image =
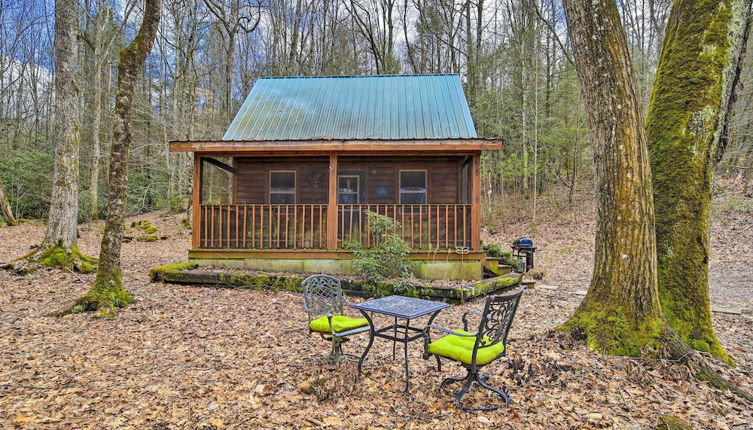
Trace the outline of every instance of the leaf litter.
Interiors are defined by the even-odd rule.
[[[137,300],[111,320],[99,320],[86,313],[54,318],[43,315],[85,293],[95,277],[46,269],[22,278],[0,271],[0,428],[67,429],[185,429],[280,428],[416,429],[427,428],[654,428],[660,414],[676,416],[697,428],[753,429],[753,406],[693,378],[685,365],[645,358],[603,357],[551,328],[564,321],[582,299],[569,291],[588,287],[588,279],[577,278],[589,261],[589,246],[574,247],[574,263],[543,250],[548,276],[544,282],[563,286],[558,290],[532,289],[525,293],[508,340],[508,356],[483,369],[492,384],[506,390],[514,400],[510,406],[494,412],[463,412],[452,407],[458,384],[439,389],[439,381],[448,376],[462,376],[465,370],[446,361],[439,373],[434,360],[423,361],[421,341],[409,344],[411,391],[403,393],[402,349],[393,362],[390,342],[377,338],[359,376],[354,363],[332,366],[324,360],[329,348],[328,342],[308,333],[300,296],[289,292],[220,289],[148,283],[148,268],[185,260],[191,234],[180,226],[180,217],[154,213],[127,220],[147,219],[171,237],[166,241],[123,244],[124,281]],[[721,342],[739,363],[734,370],[715,365],[724,376],[749,390],[753,383],[753,320],[749,308],[741,315],[716,315],[714,320]],[[0,261],[21,255],[42,238],[45,226],[34,223],[0,229]],[[83,224],[79,247],[89,255],[97,255],[102,222]],[[457,329],[463,312],[482,306],[479,300],[443,310],[435,323]],[[496,400],[475,387],[463,400],[481,407]],[[539,223],[539,232],[562,230],[562,215]],[[344,345],[346,352],[360,354],[367,341],[365,334]],[[558,242],[555,232],[538,240],[552,249]],[[577,240],[588,243],[587,233]],[[510,241],[517,229],[509,228]],[[377,325],[391,322],[377,318]]]

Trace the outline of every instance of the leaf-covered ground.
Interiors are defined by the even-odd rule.
[[[441,391],[436,387],[443,377],[462,374],[462,369],[448,363],[439,374],[431,361],[421,360],[421,343],[410,344],[411,384],[410,394],[402,394],[402,360],[393,361],[391,344],[377,339],[360,378],[350,362],[337,369],[324,363],[328,343],[308,334],[300,296],[284,292],[215,289],[148,283],[147,268],[184,260],[189,243],[188,232],[180,227],[180,217],[139,216],[131,219],[149,218],[170,240],[126,243],[123,248],[124,280],[138,301],[111,320],[97,320],[86,314],[55,318],[42,316],[86,292],[94,277],[44,269],[24,278],[0,271],[0,428],[130,428],[134,429],[233,428],[653,428],[660,414],[674,415],[699,428],[753,428],[753,406],[692,379],[684,366],[655,360],[601,357],[550,328],[563,321],[583,297],[575,292],[587,289],[592,248],[593,208],[578,204],[575,209],[540,218],[535,237],[540,246],[538,266],[548,272],[537,289],[526,291],[509,339],[508,357],[485,368],[492,384],[505,388],[513,398],[512,406],[490,413],[465,413],[451,407],[456,386]],[[718,212],[725,216],[714,223],[715,248],[712,263],[712,297],[715,303],[744,308],[743,315],[715,314],[715,325],[722,343],[739,363],[736,369],[719,369],[730,379],[749,389],[753,386],[753,308],[750,301],[750,274],[742,256],[751,249],[753,229],[742,230],[753,217],[738,208]],[[42,238],[44,227],[38,223],[0,229],[0,261],[21,255]],[[96,256],[102,223],[90,223],[81,227],[81,249]],[[435,322],[456,329],[462,312],[480,307],[479,302],[456,306],[442,312]],[[530,234],[531,225],[521,222],[507,225],[504,232],[486,236],[508,242],[518,235]],[[491,399],[473,390],[466,400],[479,405]],[[364,336],[345,346],[350,353],[363,350]],[[721,276],[716,271],[723,263],[743,271]],[[730,251],[735,234],[740,242]],[[314,387],[304,393],[300,385]]]

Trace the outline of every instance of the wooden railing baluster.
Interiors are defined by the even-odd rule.
[[[199,211],[199,248],[246,249],[324,249],[326,230],[331,227],[325,224],[327,206],[320,204],[266,204],[234,205],[201,205]],[[469,245],[469,204],[427,204],[423,205],[369,204],[338,204],[338,225],[331,228],[337,228],[338,245],[343,246],[349,242],[356,242],[367,248],[380,245],[378,239],[370,237],[368,212],[398,220],[402,226],[396,231],[415,250],[433,249],[437,250]]]

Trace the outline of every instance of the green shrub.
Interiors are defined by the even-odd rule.
[[[515,270],[519,270],[520,266],[520,261],[515,257],[511,251],[503,251],[501,245],[497,243],[483,243],[482,248],[486,253],[488,257],[498,258],[502,264],[511,266]]]
[[[413,275],[413,269],[412,264],[408,258],[411,249],[397,232],[400,231],[400,223],[391,218],[368,211],[369,232],[373,246],[369,248],[363,248],[359,243],[352,243],[347,246],[353,251],[352,264],[357,273],[370,280],[377,281],[387,278],[402,279],[410,279]]]
[[[168,197],[167,202],[168,210],[170,214],[176,214],[181,213],[186,211],[188,206],[189,197],[185,195],[176,195],[174,196]]]

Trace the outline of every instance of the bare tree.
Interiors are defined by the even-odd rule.
[[[133,302],[133,296],[123,287],[120,259],[123,224],[125,213],[128,172],[129,150],[132,138],[133,115],[133,105],[137,79],[155,38],[160,19],[160,0],[146,0],[141,27],[133,41],[120,51],[115,109],[116,120],[113,131],[113,143],[111,149],[108,188],[108,209],[102,241],[96,279],[90,291],[67,308],[57,313],[58,315],[73,312],[96,311],[100,317],[114,317],[118,309]]]
[[[242,0],[204,0],[207,7],[217,20],[220,28],[220,34],[224,43],[223,47],[225,55],[223,73],[224,80],[223,95],[223,110],[226,124],[230,123],[234,114],[232,104],[232,94],[235,66],[236,39],[240,31],[247,33],[253,32],[259,24],[261,15],[261,2],[255,4]]]
[[[353,20],[359,33],[366,42],[370,53],[373,58],[376,74],[398,73],[400,69],[400,65],[395,55],[395,18],[397,0],[348,0],[345,5]]]
[[[28,272],[41,265],[83,272],[93,272],[96,260],[82,255],[76,246],[77,233],[79,190],[78,186],[80,130],[79,105],[79,88],[76,68],[78,64],[78,11],[77,2],[72,0],[60,0],[55,3],[55,82],[54,123],[55,159],[53,176],[51,201],[48,218],[46,235],[41,244],[35,251],[5,266],[21,272]]]

